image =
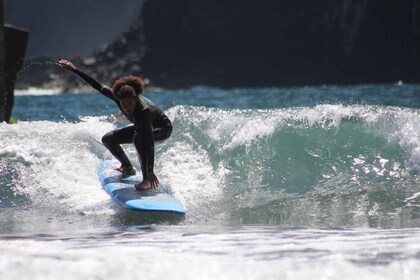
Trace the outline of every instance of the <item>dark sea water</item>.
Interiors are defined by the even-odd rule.
[[[149,91],[144,94],[159,105],[173,122],[174,132],[169,140],[157,146],[155,168],[162,184],[184,205],[188,212],[183,220],[160,217],[147,217],[123,209],[114,203],[102,189],[97,176],[97,170],[100,160],[112,157],[97,141],[108,131],[128,124],[117,114],[115,105],[99,94],[55,94],[49,91],[20,91],[15,99],[14,118],[21,120],[15,125],[0,124],[0,279],[199,279],[300,279],[417,279],[420,272],[420,86],[397,83],[386,85],[333,86],[287,88],[223,89],[199,87],[189,89]],[[140,168],[133,146],[125,145],[126,149],[136,168]]]

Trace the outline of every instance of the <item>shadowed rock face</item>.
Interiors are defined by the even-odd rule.
[[[334,83],[387,82],[399,80],[418,81],[419,59],[420,4],[416,1],[406,0],[397,2],[374,0],[277,1],[273,0],[252,1],[192,0],[174,1],[154,0],[145,2],[143,10],[146,43],[149,51],[146,55],[142,64],[145,72],[157,84],[176,85],[182,81],[187,84],[197,83],[226,86],[257,86]]]
[[[223,87],[268,86],[394,82],[400,80],[419,83],[420,17],[420,0],[387,1],[375,0],[328,0],[320,1],[308,0],[294,1],[270,0],[252,1],[228,0],[146,0],[140,15],[133,23],[130,29],[113,42],[94,51],[91,57],[76,61],[86,70],[108,85],[119,76],[132,74],[150,78],[153,84],[165,87],[184,87],[196,85],[206,85]],[[70,88],[75,84],[74,79],[65,78]]]
[[[31,34],[28,47],[28,57],[43,55],[72,56],[84,56],[90,54],[95,46],[111,41],[128,27],[130,23],[138,14],[143,0],[68,0],[64,1],[48,0],[3,0],[5,11],[5,22],[18,26],[22,26],[30,30]]]

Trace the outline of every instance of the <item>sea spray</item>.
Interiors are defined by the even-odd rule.
[[[30,57],[25,59],[22,69],[20,70],[16,80],[17,88],[19,94],[25,94],[29,95],[36,94],[54,94],[57,92],[62,92],[62,88],[60,88],[59,84],[52,81],[57,80],[57,70],[58,68],[57,63],[60,58],[56,56],[52,55],[37,55],[39,56]],[[49,88],[42,92],[39,88],[45,88]]]
[[[2,182],[2,186],[10,186],[15,191],[30,198],[32,203],[39,207],[65,208],[69,212],[90,212],[98,203],[102,202],[108,198],[101,190],[97,188],[96,169],[100,159],[104,157],[105,149],[99,146],[90,137],[97,138],[113,127],[111,123],[103,121],[99,118],[94,119],[85,118],[81,122],[71,123],[42,121],[32,122],[23,122],[13,125],[1,125],[2,140],[0,144],[0,156],[4,162],[12,163],[11,171],[18,174],[2,180],[13,180],[8,182]],[[19,184],[13,183],[19,177]]]
[[[57,65],[57,61],[59,60],[59,57],[52,55],[40,55],[31,57],[25,59],[24,64],[20,72],[20,74],[24,74],[32,68],[35,67],[48,67]]]

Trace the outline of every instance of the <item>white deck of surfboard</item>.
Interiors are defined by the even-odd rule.
[[[136,211],[147,211],[170,212],[182,214],[186,214],[186,211],[180,203],[163,188],[159,186],[158,188],[152,190],[140,191],[135,190],[134,185],[141,181],[141,175],[131,176],[123,176],[119,171],[113,170],[119,166],[118,162],[110,160],[101,161],[98,172],[99,178],[104,189],[116,202],[129,209]]]

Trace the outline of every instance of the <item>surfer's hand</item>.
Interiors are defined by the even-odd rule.
[[[76,68],[74,64],[69,61],[65,60],[66,59],[62,59],[60,60],[59,60],[58,64],[62,67],[69,71],[74,71]]]
[[[148,172],[148,179],[150,183],[150,185],[152,189],[156,188],[159,184],[159,181],[157,177],[153,171],[149,171],[151,172]]]

